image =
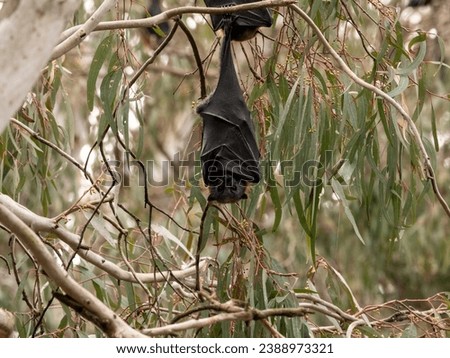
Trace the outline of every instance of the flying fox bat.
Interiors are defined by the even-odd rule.
[[[211,19],[214,31],[217,31],[224,28],[225,23],[231,16],[232,25],[231,36],[232,40],[239,41],[243,41],[248,40],[255,36],[259,27],[270,27],[272,24],[272,18],[269,10],[265,8],[258,9],[248,10],[245,11],[221,15],[211,15]],[[255,2],[255,0],[205,0],[205,4],[209,7],[224,7],[245,4]]]
[[[248,183],[256,183],[260,181],[259,162],[259,152],[255,137],[253,125],[249,110],[246,105],[238,80],[234,66],[231,50],[232,26],[225,25],[225,35],[221,49],[221,65],[219,78],[217,86],[213,94],[197,107],[197,111],[203,119],[202,146],[201,157],[203,180],[210,190],[209,201],[215,200],[222,203],[230,203],[247,198],[245,191]]]

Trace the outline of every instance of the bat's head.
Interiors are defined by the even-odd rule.
[[[247,199],[246,191],[248,184],[248,182],[240,180],[237,180],[230,176],[225,176],[221,181],[220,179],[220,184],[215,186],[209,186],[209,190],[210,194],[207,201],[216,201],[220,203],[233,203],[238,201],[242,199]]]

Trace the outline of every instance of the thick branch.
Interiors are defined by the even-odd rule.
[[[84,40],[95,28],[99,24],[101,19],[104,14],[114,7],[116,0],[104,0],[101,4],[97,10],[90,16],[88,20],[62,42],[56,46],[54,50],[52,55],[51,60],[55,59],[61,56],[76,46]]]
[[[54,259],[43,243],[34,231],[4,205],[0,203],[0,222],[19,238],[24,245],[28,248],[46,273],[61,289],[88,311],[97,317],[101,323],[100,327],[109,337],[143,337],[143,335],[129,326],[119,317],[92,294],[76,282]]]
[[[0,82],[0,134],[8,123],[10,118],[23,102],[26,95],[40,75],[40,72],[47,62],[63,28],[67,22],[68,17],[74,12],[81,1],[77,0],[57,1],[42,0],[40,1],[24,1],[16,2],[17,7],[10,8],[9,15],[0,21],[0,32],[1,36],[0,47],[0,67],[1,71]]]

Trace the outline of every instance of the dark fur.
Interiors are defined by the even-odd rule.
[[[222,43],[221,54],[221,69],[218,83],[214,92],[197,107],[197,111],[203,119],[202,146],[201,161],[204,184],[209,187],[210,193],[208,200],[213,200],[223,203],[230,203],[247,198],[246,189],[249,183],[256,183],[260,181],[259,162],[259,152],[255,137],[251,116],[244,99],[236,73],[231,52],[232,29],[234,23],[229,17],[224,29],[225,35]]]

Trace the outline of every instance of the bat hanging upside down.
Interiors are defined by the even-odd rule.
[[[260,27],[270,27],[272,24],[272,20],[270,11],[264,7],[259,9],[256,9],[221,15],[211,15],[212,26],[214,31],[223,30],[226,22],[229,21],[230,16],[233,24],[231,31],[231,39],[235,41],[245,41],[254,37]],[[226,7],[256,2],[255,0],[205,0],[205,4],[209,7]]]
[[[201,157],[203,180],[209,188],[210,194],[207,200],[225,203],[230,203],[247,198],[245,191],[249,183],[256,183],[260,182],[259,161],[259,152],[255,137],[251,116],[244,99],[235,70],[231,50],[231,43],[233,36],[233,24],[231,17],[228,21],[224,20],[224,26],[225,35],[221,49],[221,63],[220,74],[217,86],[213,94],[197,107],[197,111],[203,119],[202,148]]]

